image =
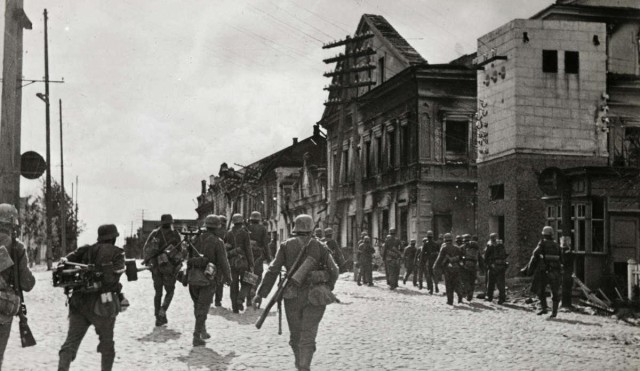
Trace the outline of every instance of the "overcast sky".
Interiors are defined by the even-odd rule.
[[[303,0],[228,0],[172,1],[25,0],[25,10],[34,27],[24,33],[24,77],[40,79],[44,76],[43,47],[43,9],[49,7],[50,79],[65,79],[65,84],[51,84],[52,152],[52,176],[60,179],[58,99],[63,101],[66,187],[69,193],[75,177],[79,177],[79,217],[87,225],[79,243],[95,242],[97,226],[104,223],[116,223],[122,235],[129,235],[132,221],[136,230],[144,210],[145,219],[159,219],[161,213],[172,213],[175,218],[195,218],[196,198],[200,191],[200,181],[217,172],[221,162],[248,164],[291,144],[292,137],[304,138],[312,134],[312,125],[321,119],[326,92],[321,89],[329,80],[321,75],[330,68],[321,61],[339,50],[321,50],[322,44],[353,33],[363,13],[383,15],[429,63],[443,63],[475,50],[477,38],[515,18],[527,18],[552,3],[548,0],[442,0],[378,0]],[[22,152],[32,150],[45,154],[45,109],[35,94],[45,90],[41,83],[23,89]],[[22,180],[22,196],[35,193],[39,186],[39,181]]]

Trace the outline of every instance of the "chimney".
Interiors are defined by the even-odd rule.
[[[206,192],[206,180],[202,180],[201,183],[201,194],[203,194],[203,196]]]
[[[313,124],[313,136],[315,137],[319,136],[320,131],[319,126],[319,124],[315,124],[314,126]]]
[[[298,143],[298,137],[294,137],[293,140],[293,145],[299,144]]]

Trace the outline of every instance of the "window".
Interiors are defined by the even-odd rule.
[[[579,71],[579,52],[573,51],[565,51],[565,61],[564,59],[565,67],[565,73],[572,74],[577,74]]]
[[[389,231],[389,211],[390,210],[386,209],[382,211],[381,226],[381,230],[382,234],[381,238],[384,240],[385,237],[386,239],[386,235]]]
[[[543,59],[542,64],[543,72],[553,73],[557,73],[558,69],[557,56],[557,50],[543,50],[542,59]]]
[[[375,138],[376,144],[376,163],[378,171],[378,173],[381,173],[383,168],[383,156],[382,137],[380,136]]]
[[[364,176],[365,178],[370,177],[372,172],[371,165],[371,144],[370,140],[365,142],[364,163]]]
[[[378,61],[378,66],[379,82],[380,84],[384,82],[385,80],[385,59],[384,57],[380,57]]]
[[[463,154],[467,152],[468,142],[468,130],[469,122],[465,120],[466,121],[447,120],[445,126],[446,134],[445,140],[446,152],[450,154]]]
[[[411,140],[409,128],[408,124],[401,127],[401,139],[402,143],[401,152],[401,156],[400,161],[401,165],[408,165],[410,161],[410,146]]]
[[[586,251],[586,205],[582,204],[578,204],[575,209],[577,213],[572,219],[574,219],[575,237],[573,243],[577,251]]]
[[[504,199],[504,184],[497,184],[495,185],[491,185],[490,188],[490,199],[491,201]]]
[[[604,252],[604,247],[605,243],[604,238],[604,199],[601,197],[593,197],[592,202],[591,243],[591,251],[595,253],[595,252],[600,253]]]
[[[388,132],[387,137],[388,159],[388,168],[394,168],[396,164],[396,160],[395,153],[396,152],[395,133],[394,131],[390,131],[392,132]]]
[[[593,197],[590,204],[582,202],[573,204],[571,208],[571,221],[572,229],[570,234],[572,246],[577,252],[605,253],[605,247],[604,210],[604,199],[600,197]],[[562,235],[562,215],[560,206],[547,205],[547,225],[553,227],[558,237]]]

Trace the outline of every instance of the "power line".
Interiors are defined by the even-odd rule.
[[[312,28],[318,32],[319,32],[330,38],[336,38],[332,35],[330,35],[318,28],[309,23],[304,22],[294,14],[291,13],[276,4],[271,3],[272,6],[274,6],[290,16],[301,22],[302,22],[307,26]]]
[[[293,31],[302,33],[303,34],[308,37],[321,43],[325,43],[323,41],[310,34],[303,31],[298,28],[287,23],[279,19],[268,12],[265,11],[261,9],[250,4],[248,4],[251,8],[260,12],[272,19],[276,22],[283,25]]]

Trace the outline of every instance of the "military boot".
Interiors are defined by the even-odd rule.
[[[548,310],[546,298],[543,297],[538,299],[540,299],[541,306],[541,310],[536,314],[538,315],[542,315],[548,313]]]
[[[192,343],[194,347],[207,345],[206,344],[206,343],[201,337],[201,336],[200,332],[194,332],[193,335],[193,341]]]
[[[557,315],[559,304],[559,302],[558,301],[554,301],[552,304],[552,315],[551,313],[550,318],[555,318]]]
[[[312,361],[313,355],[315,350],[314,347],[300,347],[299,350],[299,355],[298,370],[301,371],[310,371],[310,365]]]
[[[111,371],[112,369],[115,357],[115,354],[102,354],[101,361],[101,370],[104,371]]]
[[[60,352],[59,355],[58,371],[67,371],[70,369],[70,365],[73,360],[73,355],[68,352]]]
[[[156,322],[156,326],[161,326],[167,324],[168,322],[166,315],[166,310],[163,308],[161,308],[158,313]],[[160,323],[159,325],[157,324]]]
[[[292,345],[292,349],[294,354],[294,358],[296,370],[300,369],[299,368],[299,351],[297,347],[293,347]]]

